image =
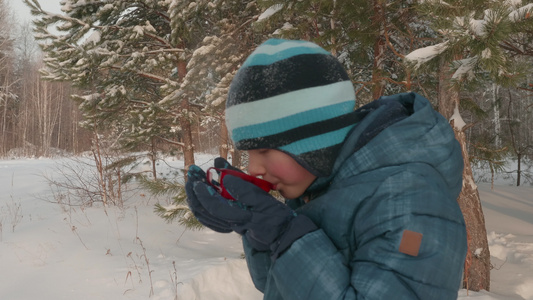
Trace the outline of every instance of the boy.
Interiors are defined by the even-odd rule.
[[[236,232],[242,235],[247,262],[255,286],[264,293],[264,299],[420,299],[424,300],[456,299],[466,253],[466,236],[464,220],[456,200],[462,186],[462,159],[460,147],[447,121],[433,109],[427,100],[415,93],[407,93],[381,98],[354,111],[355,95],[351,81],[341,65],[329,52],[310,42],[272,39],[262,44],[249,56],[232,81],[226,105],[226,123],[236,147],[249,152],[249,173],[271,182],[286,200],[286,205],[252,184],[234,176],[226,175],[222,184],[235,200],[224,199],[206,182],[205,173],[196,166],[190,166],[186,188],[190,208],[201,223],[218,232]],[[214,166],[229,167],[224,160],[217,159]]]

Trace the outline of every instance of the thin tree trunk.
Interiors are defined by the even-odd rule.
[[[71,133],[72,146],[73,152],[76,153],[80,152],[79,142],[78,137],[79,133],[78,132],[79,116],[79,112],[73,109],[72,108],[73,121],[72,119],[71,125],[71,129],[72,135]]]
[[[493,110],[494,115],[493,117],[494,123],[495,137],[496,135],[495,146],[498,148],[502,147],[501,146],[501,133],[500,112],[500,106],[498,102],[499,86],[498,84],[494,83],[492,84],[492,88],[493,96],[492,94],[493,104]]]
[[[153,136],[151,139],[150,160],[151,158],[152,167],[152,171],[153,179],[155,180],[157,179],[156,162],[157,155],[155,145],[155,139]]]
[[[57,123],[57,134],[56,143],[55,147],[60,148],[62,147],[61,139],[63,134],[63,125],[62,127],[63,122],[61,121],[67,116],[63,116],[63,112],[64,94],[65,94],[63,82],[58,84],[58,89],[59,93],[57,99],[57,106],[58,104],[57,110],[56,119],[54,123]]]
[[[335,23],[336,19],[335,19],[337,7],[337,0],[333,0],[333,8],[329,15],[333,16],[330,18],[330,28],[333,32],[334,31],[336,27]],[[331,54],[336,57],[337,57],[337,44],[336,40],[335,35],[332,35],[330,39],[331,45],[333,46],[330,50]]]
[[[229,145],[228,135],[228,131],[224,121],[223,119],[220,123],[220,138],[219,145],[220,143],[219,150],[219,156],[225,159],[229,158],[228,157]]]
[[[511,146],[513,151],[517,157],[517,186],[521,185],[520,184],[521,178],[521,164],[522,150],[518,141],[520,141],[520,131],[513,128],[513,124],[509,121],[509,134],[511,142]],[[509,92],[509,103],[507,111],[507,117],[510,121],[513,119],[512,108],[513,103],[512,98],[510,91]]]
[[[385,22],[385,10],[384,3],[379,0],[373,0],[373,22],[380,27],[379,34],[376,38],[374,46],[374,56],[372,78],[372,82],[373,86],[372,91],[372,95],[373,99],[377,99],[383,95],[384,89],[384,83],[382,78],[383,74],[383,60],[385,59],[386,41],[384,35],[384,31],[383,27]]]
[[[4,154],[8,154],[7,153],[9,146],[7,140],[7,119],[8,101],[9,101],[7,96],[5,99],[0,99],[0,100],[4,100],[3,106],[2,122],[1,133],[0,144],[2,148],[1,150],[0,148],[0,153]]]
[[[21,89],[21,98],[24,99],[21,105],[22,107],[21,116],[18,122],[18,128],[17,128],[19,136],[18,146],[25,150],[25,145],[28,138],[30,127],[30,121],[31,107],[29,99],[30,96],[28,88],[29,84],[28,83],[31,79],[26,73],[24,76],[23,83]]]
[[[520,186],[521,180],[521,163],[522,153],[520,152],[518,153],[517,154],[517,186]]]
[[[104,170],[101,153],[100,142],[97,131],[95,128],[93,138],[94,136],[93,145],[93,154],[98,173],[99,178],[99,182],[101,190],[101,195],[104,206],[107,206],[108,202],[108,194]]]

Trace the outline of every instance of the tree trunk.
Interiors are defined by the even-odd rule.
[[[465,262],[465,267],[463,287],[467,289],[476,291],[485,290],[490,291],[490,253],[488,245],[484,216],[477,188],[474,181],[466,147],[466,136],[464,132],[455,130],[456,137],[461,144],[463,155],[465,158],[465,167],[463,171],[463,188],[460,194],[458,201],[465,219],[468,237],[468,249],[467,258]]]
[[[189,167],[195,163],[194,156],[194,148],[192,134],[192,128],[190,119],[189,115],[190,109],[189,101],[186,99],[182,99],[180,105],[180,112],[181,116],[179,121],[181,126],[184,146],[183,145],[184,163],[184,169],[188,170]],[[181,80],[184,78],[187,72],[186,65],[185,61],[180,60],[178,63],[178,75]]]
[[[379,0],[373,0],[373,17],[372,17],[374,24],[379,27],[379,34],[376,38],[374,45],[374,56],[372,78],[372,95],[373,99],[377,99],[383,95],[384,87],[384,83],[382,78],[383,74],[383,61],[385,58],[386,42],[385,38],[383,34],[383,27],[385,23],[385,12],[384,3]]]
[[[336,27],[335,23],[336,21],[337,0],[333,0],[333,8],[329,15],[333,16],[330,18],[330,29],[333,31],[335,31]],[[331,54],[336,57],[337,57],[337,42],[335,36],[336,35],[332,35],[330,39],[330,44],[331,42],[332,47],[330,50]]]
[[[493,83],[492,86],[493,98],[492,96],[493,102],[493,110],[494,116],[493,116],[495,135],[496,136],[495,145],[498,148],[502,147],[501,146],[501,133],[500,112],[500,105],[498,101],[499,88],[499,84]]]
[[[457,200],[464,217],[466,225],[468,240],[468,250],[465,265],[463,287],[467,289],[477,291],[490,289],[490,255],[487,238],[484,216],[478,191],[473,176],[467,148],[467,144],[466,135],[463,128],[459,128],[453,125],[455,123],[452,119],[451,124],[454,131],[455,135],[461,146],[464,163],[463,176],[463,186],[460,194]],[[449,121],[454,113],[455,109],[459,110],[459,92],[450,84],[451,72],[448,63],[442,58],[439,71],[439,85],[438,108],[440,113]]]
[[[461,146],[464,161],[463,178],[463,185],[458,201],[465,220],[468,239],[468,250],[465,265],[463,287],[467,289],[476,291],[483,290],[490,291],[490,255],[487,238],[484,215],[482,208],[477,186],[474,181],[467,148],[466,135],[463,128],[457,128],[451,120],[455,135]],[[448,90],[449,97],[448,101],[453,102],[458,110],[459,105],[459,93],[453,88]],[[450,105],[442,103],[446,108]]]
[[[450,66],[448,62],[444,58],[440,58],[440,64],[438,78],[439,78],[438,95],[438,110],[445,118],[449,120],[453,114],[455,107],[455,101],[451,97],[450,93],[452,93],[451,88],[450,80],[451,76]]]
[[[518,153],[517,154],[517,186],[520,186],[521,178],[521,163],[522,153],[520,152]]]
[[[7,119],[8,103],[9,99],[7,96],[7,92],[6,95],[5,99],[0,99],[0,100],[4,100],[4,103],[0,102],[0,105],[3,104],[3,111],[1,121],[2,121],[0,141],[0,154],[3,155],[7,155],[7,153],[9,149],[9,147],[7,139]],[[6,91],[9,92],[9,90]]]
[[[234,167],[241,169],[243,169],[242,162],[242,158],[241,151],[238,150],[234,148],[234,150],[232,156],[232,162],[231,162]]]
[[[98,173],[98,181],[100,188],[101,198],[104,206],[107,206],[108,202],[108,194],[106,180],[104,172],[104,167],[101,153],[100,142],[97,129],[95,127],[93,135],[93,145],[92,150],[93,156],[96,166]]]
[[[157,151],[155,145],[155,138],[153,137],[151,137],[150,142],[150,154],[149,154],[152,166],[152,175],[154,180],[158,179],[157,178],[156,162],[157,156]]]
[[[219,152],[219,156],[225,159],[229,158],[228,157],[229,144],[228,137],[228,131],[224,121],[223,119],[220,123],[220,135]]]
[[[189,108],[189,103],[186,99],[182,99],[180,107],[182,111],[182,116],[180,119],[180,123],[182,130],[183,145],[184,163],[185,170],[188,170],[189,166],[193,165],[195,163],[194,156],[194,148],[192,136],[192,128],[190,120],[188,116]]]

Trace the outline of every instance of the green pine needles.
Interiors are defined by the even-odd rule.
[[[172,203],[168,205],[164,205],[160,203],[155,204],[154,211],[155,213],[169,223],[175,221],[189,229],[200,229],[204,227],[194,216],[187,205],[184,185],[175,180],[161,179],[151,179],[144,176],[139,177],[142,187],[150,191],[155,196],[169,197]]]

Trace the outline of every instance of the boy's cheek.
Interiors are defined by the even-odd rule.
[[[286,177],[286,179],[295,177],[296,172],[295,171],[293,167],[286,163],[276,163],[271,166],[272,174],[274,176],[281,179]]]
[[[288,183],[297,183],[308,180],[313,175],[306,170],[297,163],[279,163],[272,166],[273,170],[272,175],[278,178],[283,182],[287,184]]]

